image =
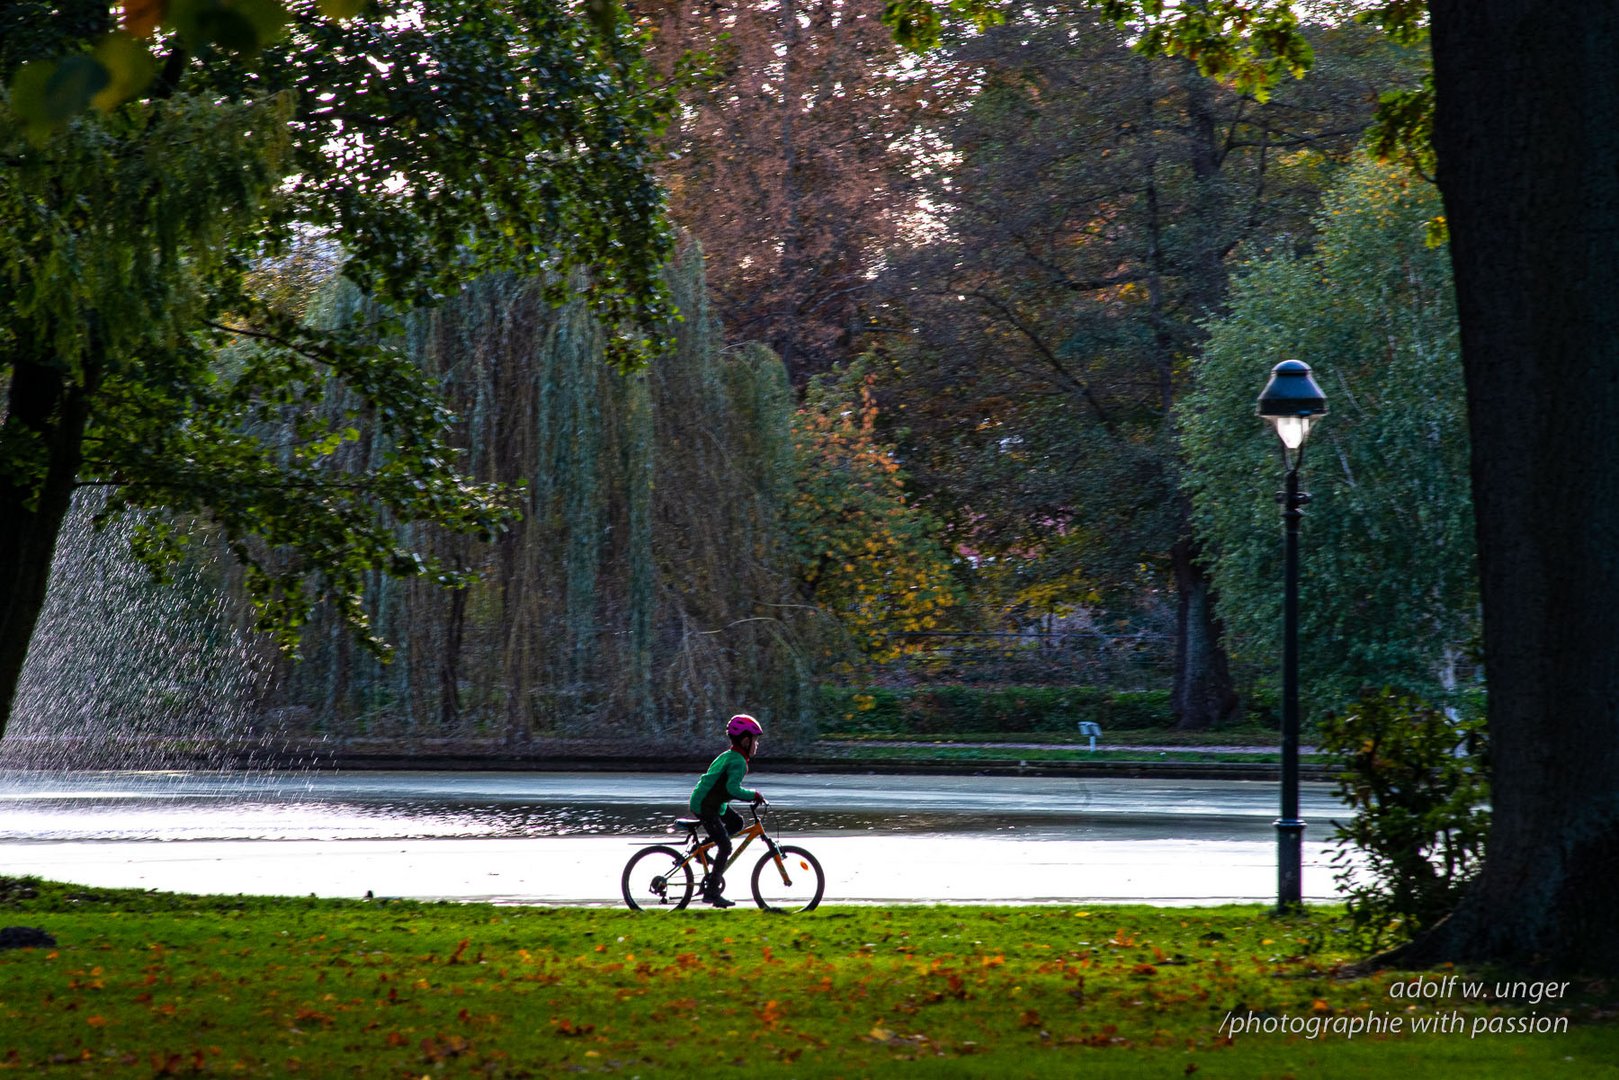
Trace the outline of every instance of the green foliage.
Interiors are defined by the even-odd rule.
[[[1193,4],[1166,5],[1159,0],[1100,0],[1101,11],[1118,23],[1139,30],[1136,47],[1149,55],[1184,56],[1196,63],[1201,74],[1222,80],[1263,103],[1283,77],[1302,78],[1314,65],[1315,58],[1293,0],[1223,0]],[[1434,88],[1431,70],[1416,85],[1394,86],[1378,94],[1375,120],[1366,141],[1380,160],[1403,162],[1431,178],[1436,170],[1433,143]],[[1427,0],[1384,0],[1380,3],[1348,5],[1347,15],[1357,22],[1377,26],[1395,45],[1421,48],[1428,34]],[[1331,23],[1346,16],[1329,8],[1315,15]],[[1435,215],[1431,233],[1442,236],[1443,217]]]
[[[919,51],[939,47],[951,31],[962,24],[980,30],[1005,23],[1006,13],[988,0],[944,0],[943,4],[930,0],[885,0],[882,22],[893,30],[896,41],[905,47]]]
[[[1377,122],[1368,133],[1368,146],[1382,160],[1403,159],[1425,176],[1431,177],[1436,173],[1437,161],[1432,144],[1434,97],[1433,77],[1431,72],[1417,88],[1395,88],[1380,94]]]
[[[154,79],[167,51],[169,59],[186,54],[217,63],[221,54],[257,61],[261,52],[286,36],[290,26],[300,19],[308,26],[314,14],[338,22],[356,17],[367,7],[367,0],[322,0],[288,3],[277,0],[132,0],[122,4],[116,24],[105,0],[75,0],[66,5],[80,34],[43,32],[26,24],[54,19],[61,21],[61,6],[20,0],[13,20],[29,31],[33,50],[23,49],[24,63],[10,55],[1,56],[0,73],[10,80],[11,105],[35,143],[42,143],[92,107],[104,114],[140,95]],[[599,35],[610,43],[617,35],[617,6],[614,0],[590,0],[586,9]],[[74,51],[74,37],[93,40],[94,50]]]
[[[1210,0],[1192,5],[1165,4],[1158,0],[1097,0],[1095,6],[1102,16],[1134,32],[1137,50],[1150,55],[1184,56],[1196,64],[1201,74],[1226,80],[1239,91],[1264,102],[1273,86],[1284,76],[1302,77],[1315,58],[1291,3],[1243,0]],[[1008,9],[990,0],[889,0],[883,18],[901,44],[919,51],[939,46],[947,37],[968,28],[979,30],[1004,23]]]
[[[942,686],[925,689],[906,689],[823,687],[818,691],[817,709],[825,730],[846,733],[905,735],[957,735],[996,732],[1019,733],[1075,733],[1079,721],[1093,721],[1107,730],[1133,730],[1166,727],[1173,721],[1169,691],[1116,691],[1078,687],[1025,687],[989,688]]]
[[[1460,718],[1418,698],[1386,688],[1364,692],[1352,708],[1321,722],[1319,744],[1341,767],[1335,792],[1355,813],[1349,824],[1337,824],[1336,881],[1347,897],[1352,922],[1371,948],[1378,946],[1390,936],[1409,937],[1435,924],[1454,909],[1463,889],[1481,867],[1489,821],[1489,748],[1483,716]]]
[[[315,230],[341,239],[344,275],[371,294],[418,303],[439,301],[480,273],[517,269],[542,283],[553,302],[582,291],[607,334],[609,357],[629,367],[651,355],[650,329],[669,315],[659,271],[671,246],[649,141],[664,127],[673,98],[653,86],[639,55],[641,41],[627,22],[606,41],[561,0],[526,0],[517,4],[448,0],[428,6],[380,3],[361,16],[338,22],[301,7],[287,33],[252,64],[222,58],[194,69],[195,86],[233,99],[284,90],[297,103],[290,163],[267,240],[279,249]]]
[[[1204,0],[1198,3],[1167,4],[1160,0],[1095,0],[1100,14],[1133,34],[1135,49],[1150,56],[1179,56],[1193,62],[1202,75],[1216,79],[1263,104],[1285,78],[1303,78],[1317,60],[1294,0]],[[991,0],[889,0],[883,18],[900,44],[918,51],[940,47],[946,40],[1005,22],[1007,7]],[[1380,157],[1431,166],[1433,90],[1430,78],[1417,87],[1393,88],[1379,96],[1377,125],[1372,140]],[[1427,39],[1427,0],[1384,0],[1373,5],[1348,4],[1347,18],[1378,27],[1397,45],[1418,47]],[[1310,14],[1331,24],[1345,20],[1345,12],[1328,5]]]
[[[1456,688],[1458,668],[1477,632],[1477,597],[1463,384],[1447,253],[1427,246],[1424,227],[1438,205],[1432,189],[1406,172],[1368,162],[1354,169],[1325,201],[1317,249],[1307,257],[1275,255],[1257,259],[1235,289],[1229,316],[1212,325],[1209,345],[1195,367],[1196,389],[1180,411],[1185,474],[1234,655],[1254,661],[1275,656],[1281,620],[1281,525],[1272,495],[1283,477],[1274,437],[1254,415],[1254,401],[1272,364],[1293,356],[1313,364],[1332,411],[1311,436],[1302,476],[1312,498],[1302,528],[1301,670],[1307,711],[1318,715],[1352,698],[1362,686],[1394,681],[1434,698]]]
[[[1210,0],[1195,4],[1165,4],[1158,0],[1099,0],[1098,6],[1104,16],[1138,33],[1137,48],[1148,55],[1184,56],[1196,64],[1201,75],[1217,77],[1263,103],[1276,83],[1286,76],[1302,77],[1315,58],[1291,3],[1243,0]]]
[[[312,630],[308,660],[279,686],[274,703],[310,710],[325,734],[412,735],[522,743],[534,738],[634,736],[640,746],[685,746],[693,735],[712,735],[717,718],[747,707],[787,743],[806,734],[810,611],[799,599],[784,524],[793,479],[792,396],[781,361],[763,348],[725,349],[707,306],[702,252],[692,245],[667,272],[666,288],[684,311],[683,321],[659,329],[673,348],[645,372],[625,376],[606,362],[606,333],[581,300],[553,309],[543,283],[506,275],[481,280],[430,314],[411,318],[404,343],[409,362],[433,378],[457,417],[453,436],[477,478],[515,491],[521,515],[494,543],[458,535],[408,536],[439,562],[480,578],[461,592],[423,589],[406,582],[375,581],[366,612],[400,652],[391,671],[350,655],[340,627],[324,616]],[[336,321],[364,314],[345,305],[329,314]],[[358,457],[370,449],[353,444],[339,453]]]
[[[1127,35],[1083,8],[1019,11],[1008,26],[961,46],[956,56],[982,73],[969,107],[943,112],[935,130],[953,151],[929,162],[927,197],[950,227],[909,250],[891,249],[879,284],[888,298],[880,341],[884,413],[922,504],[945,520],[956,546],[971,555],[956,567],[967,595],[958,622],[1000,630],[1051,624],[1079,613],[1112,630],[1155,629],[1173,622],[1180,717],[1189,727],[1222,723],[1236,704],[1180,481],[1172,404],[1187,389],[1208,314],[1222,308],[1235,262],[1227,254],[1259,239],[1306,237],[1322,192],[1369,120],[1368,90],[1414,62],[1362,27],[1309,28],[1317,69],[1309,82],[1285,85],[1264,105],[1209,83],[1183,61],[1134,55]]]
[[[1106,16],[1141,31],[1136,47],[1149,55],[1182,55],[1195,62],[1201,74],[1227,82],[1263,103],[1283,77],[1303,78],[1315,59],[1293,0],[1220,0],[1204,3],[1167,5],[1158,0],[1099,0]],[[1431,72],[1417,86],[1393,87],[1378,95],[1376,121],[1367,140],[1380,159],[1403,161],[1433,176],[1433,85]],[[1380,3],[1349,5],[1348,12],[1355,21],[1379,27],[1397,45],[1419,47],[1427,40],[1427,0],[1384,0]],[[1316,17],[1343,19],[1329,8]]]
[[[176,513],[220,534],[245,566],[262,627],[290,648],[319,601],[336,610],[373,650],[383,649],[362,596],[380,575],[464,584],[463,568],[435,560],[420,543],[429,527],[489,540],[510,520],[498,489],[474,481],[449,439],[451,419],[432,384],[396,349],[401,310],[444,296],[478,273],[519,268],[543,282],[547,301],[582,292],[607,344],[597,353],[629,368],[654,349],[649,330],[670,316],[658,271],[670,244],[646,139],[661,125],[668,98],[648,87],[629,27],[603,40],[563,2],[378,4],[339,24],[309,4],[212,0],[126,5],[133,34],[168,50],[149,85],[105,67],[112,18],[110,5],[75,0],[58,17],[25,3],[0,57],[13,89],[0,111],[0,376],[14,391],[0,434],[0,548],[24,579],[48,554],[68,489],[78,483],[110,488],[107,516],[129,509]],[[343,273],[366,292],[341,326],[303,319],[303,297],[256,292],[265,262],[336,237]],[[146,529],[138,553],[158,564],[177,555],[180,537]],[[27,601],[5,625],[7,664],[33,629]],[[117,90],[85,112],[84,97]]]
[[[83,389],[93,403],[84,428],[83,478],[113,486],[103,519],[137,507],[205,518],[224,533],[247,572],[259,610],[259,626],[291,648],[313,602],[324,598],[342,608],[370,646],[381,649],[357,604],[366,571],[447,576],[403,545],[377,517],[380,507],[395,521],[431,520],[453,529],[492,535],[504,518],[496,492],[466,483],[445,440],[448,419],[431,384],[397,354],[378,347],[371,327],[330,334],[297,324],[240,292],[243,263],[233,248],[259,222],[285,156],[290,97],[279,94],[260,104],[218,105],[181,97],[153,104],[140,124],[146,152],[131,157],[119,134],[136,136],[124,118],[72,127],[38,149],[10,146],[23,162],[0,187],[11,294],[6,309],[9,366],[28,365]],[[52,427],[14,415],[0,433],[5,482],[25,500],[42,490],[53,462]],[[138,533],[136,552],[160,569],[183,547],[184,535],[149,527]],[[339,467],[333,451],[358,435],[357,422],[373,430],[380,450],[366,471]],[[322,419],[309,410],[339,388],[353,395],[352,408]]]

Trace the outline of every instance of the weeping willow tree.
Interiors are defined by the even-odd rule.
[[[276,697],[325,733],[497,738],[517,746],[538,738],[630,735],[657,744],[713,735],[717,719],[741,707],[757,713],[788,739],[809,735],[809,675],[799,643],[812,628],[810,611],[797,599],[783,524],[792,484],[791,391],[781,362],[761,346],[724,350],[707,303],[700,252],[693,247],[669,270],[669,286],[685,318],[667,329],[673,348],[643,372],[624,376],[606,362],[602,328],[582,305],[552,306],[539,283],[514,277],[487,278],[409,328],[407,346],[422,368],[438,378],[458,418],[472,476],[514,487],[522,519],[492,545],[458,537],[420,537],[421,547],[453,567],[480,571],[477,583],[460,590],[378,576],[371,590],[374,625],[396,650],[386,666],[359,651],[337,621],[310,628],[303,663],[285,665]],[[328,319],[361,318],[338,303]]]

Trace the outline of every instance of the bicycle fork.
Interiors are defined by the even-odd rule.
[[[793,883],[788,871],[787,859],[779,847],[767,837],[766,840],[768,851],[773,863],[781,877],[783,886],[791,887]]]

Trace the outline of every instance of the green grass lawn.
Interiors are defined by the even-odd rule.
[[[1611,987],[1577,979],[1556,999],[1523,985],[1502,1000],[1494,992],[1504,973],[1440,970],[1420,977],[1464,976],[1483,985],[1411,1002],[1390,993],[1412,973],[1350,974],[1353,955],[1336,909],[1280,920],[1257,908],[829,907],[808,915],[770,916],[749,908],[649,916],[623,910],[182,896],[0,880],[0,926],[40,926],[56,937],[56,947],[0,951],[0,1074],[70,1076],[236,1075],[269,1077],[848,1076],[1446,1077],[1619,1076],[1619,1028]],[[1416,1022],[1460,1025],[1459,1030],[1412,1035]],[[1379,1035],[1350,1031],[1357,1017],[1392,1029]],[[1227,1036],[1229,1015],[1252,1027],[1260,1030]],[[1513,1026],[1555,1026],[1546,1035],[1507,1030]]]

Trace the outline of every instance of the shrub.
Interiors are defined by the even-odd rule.
[[[1041,734],[1075,732],[1079,721],[1092,720],[1108,730],[1165,727],[1171,722],[1170,694],[1166,691],[1110,691],[1087,687],[1026,687],[994,688],[945,686],[912,690],[824,688],[820,691],[821,730],[848,733],[902,735],[960,735],[991,732]]]
[[[1336,823],[1334,866],[1354,924],[1372,949],[1391,936],[1413,936],[1453,911],[1464,885],[1479,871],[1490,814],[1487,734],[1482,716],[1463,719],[1417,697],[1387,689],[1363,692],[1355,705],[1341,716],[1329,716],[1320,723],[1320,746],[1341,765],[1336,793],[1355,811],[1349,824]]]

